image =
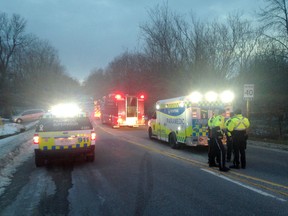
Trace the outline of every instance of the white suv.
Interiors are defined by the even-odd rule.
[[[11,120],[13,121],[11,122],[19,123],[33,121],[35,121],[39,119],[44,115],[45,111],[42,109],[29,109],[31,110],[26,110],[17,115],[12,116]]]

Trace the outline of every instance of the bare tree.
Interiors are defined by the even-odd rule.
[[[155,59],[160,64],[164,66],[168,66],[168,68],[172,68],[177,65],[178,57],[177,42],[180,43],[175,39],[175,35],[177,31],[175,25],[175,19],[177,20],[176,16],[169,9],[167,4],[163,4],[165,5],[159,6],[159,5],[152,9],[148,10],[150,21],[144,24],[140,25],[140,28],[143,34],[142,35],[146,43],[146,48],[145,50],[147,54]]]
[[[267,4],[265,8],[261,8],[259,14],[258,12],[259,20],[262,25],[264,35],[272,40],[272,42],[277,42],[278,44],[288,50],[288,4],[287,0],[264,0]]]
[[[94,100],[101,99],[102,99],[102,97],[108,94],[108,89],[110,85],[110,82],[109,84],[106,74],[105,76],[105,71],[102,69],[94,69],[87,78],[84,82],[83,85],[84,92],[88,95],[92,95],[94,99]]]
[[[25,34],[25,31],[26,21],[18,15],[15,14],[9,19],[6,13],[0,13],[0,79],[2,83],[8,78],[9,66],[12,60],[13,56],[19,49],[24,47],[28,45],[30,42],[30,38],[29,36]]]

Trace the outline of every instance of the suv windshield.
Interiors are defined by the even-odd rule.
[[[84,130],[93,129],[92,125],[88,117],[79,117],[77,118],[45,118],[40,121],[36,128],[36,132],[44,132],[59,131],[78,130]]]

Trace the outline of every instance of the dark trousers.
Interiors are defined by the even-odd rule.
[[[216,164],[215,160],[215,158],[218,163],[219,163],[218,151],[218,147],[216,146],[215,139],[211,138],[209,138],[208,143],[208,161],[209,165],[214,165]]]
[[[239,166],[241,160],[241,166],[242,168],[246,168],[246,156],[245,152],[246,146],[246,140],[245,131],[235,131],[232,136],[233,138],[233,149],[234,157],[233,162],[235,166]],[[240,155],[240,159],[239,157]]]
[[[226,153],[225,147],[222,142],[222,139],[218,138],[214,138],[216,145],[218,149],[217,149],[218,154],[217,154],[219,158],[219,168],[220,170],[224,168],[225,167]]]
[[[228,138],[228,135],[227,138],[227,160],[230,161],[231,159],[232,154],[233,144],[232,140]]]

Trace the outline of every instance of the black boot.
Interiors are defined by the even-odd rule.
[[[228,172],[230,169],[224,166],[225,167],[220,168],[219,170],[224,172]]]
[[[229,168],[238,169],[239,169],[239,165],[233,165],[229,166]]]

